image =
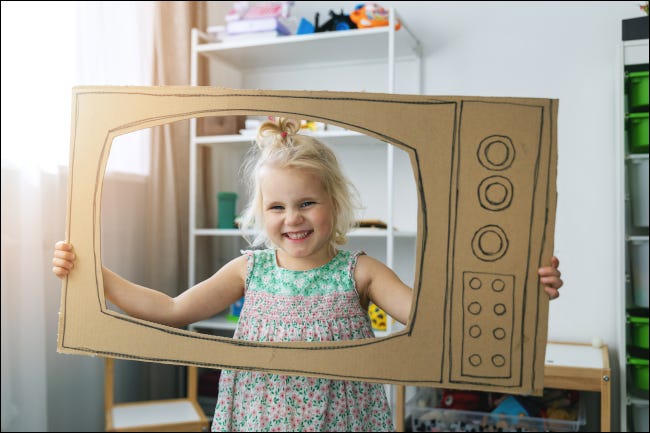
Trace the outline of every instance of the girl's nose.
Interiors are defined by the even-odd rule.
[[[289,225],[297,225],[303,222],[303,217],[299,210],[288,210],[287,213],[286,219],[286,223]]]

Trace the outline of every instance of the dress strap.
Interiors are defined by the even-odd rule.
[[[247,269],[244,292],[248,289],[250,280],[252,276],[255,260],[255,256],[254,251],[250,250],[241,250],[240,252],[241,254],[246,256],[247,260]]]
[[[363,251],[360,250],[356,251],[352,251],[349,257],[348,268],[348,275],[353,285],[356,294],[360,300],[360,295],[356,286],[356,281],[354,277],[354,274],[359,256],[367,254]]]

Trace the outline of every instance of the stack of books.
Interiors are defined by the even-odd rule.
[[[226,16],[226,22],[225,26],[208,27],[208,32],[214,35],[220,40],[226,41],[244,39],[260,39],[295,34],[294,21],[289,16],[289,9],[292,2],[264,2],[249,6],[248,2],[242,1],[240,2],[235,2],[231,10]]]

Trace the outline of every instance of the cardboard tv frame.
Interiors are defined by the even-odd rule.
[[[85,86],[73,88],[70,170],[68,190],[67,238],[74,246],[77,258],[74,272],[63,282],[58,341],[58,352],[132,359],[153,362],[398,384],[534,394],[542,393],[549,301],[538,280],[537,267],[549,264],[553,253],[556,194],[557,145],[556,141],[557,99],[432,96],[333,92],[239,90],[209,87],[149,87]],[[337,125],[395,145],[409,154],[417,187],[419,205],[414,300],[408,324],[403,331],[383,338],[336,342],[257,343],[197,333],[136,319],[108,309],[103,290],[100,225],[102,190],[105,169],[114,137],[134,131],[188,118],[226,115],[266,115],[302,118]]]

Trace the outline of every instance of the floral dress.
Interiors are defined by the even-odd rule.
[[[306,271],[293,271],[281,268],[277,264],[275,250],[244,251],[248,259],[248,269],[244,304],[234,338],[251,341],[287,342],[292,341],[333,341],[372,338],[373,334],[367,312],[361,307],[354,283],[354,269],[360,252],[340,251],[328,264]],[[291,376],[248,371],[223,370],[220,378],[218,399],[212,425],[214,431],[393,431],[392,417],[382,384]]]

